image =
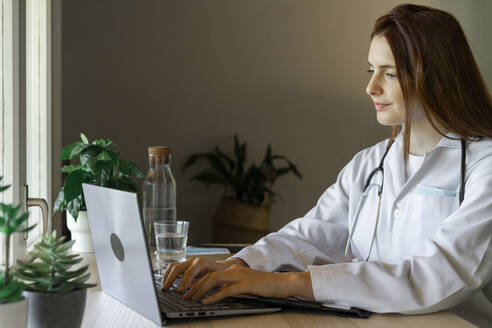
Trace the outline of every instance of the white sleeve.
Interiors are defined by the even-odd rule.
[[[304,217],[293,220],[277,232],[272,233],[261,239],[255,244],[240,251],[234,256],[243,259],[251,268],[264,271],[273,271],[280,268],[285,268],[305,271],[308,265],[319,263],[332,263],[342,261],[347,238],[348,206],[349,189],[352,185],[353,177],[352,169],[353,160],[344,167],[340,173],[335,184],[329,187],[318,200],[317,205],[308,212]]]
[[[429,240],[433,248],[433,255],[426,257],[414,257],[409,260],[392,265],[379,262],[344,263],[308,267],[316,300],[344,303],[363,308],[375,312],[397,312],[411,314],[433,312],[449,308],[460,303],[492,280],[492,170],[492,159],[483,160],[471,169],[466,184],[465,198],[460,208],[445,219],[433,240]]]

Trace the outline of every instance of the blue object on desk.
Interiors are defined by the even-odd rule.
[[[186,251],[186,255],[188,256],[205,255],[226,254],[230,254],[229,250],[227,248],[211,247],[201,247],[187,246]]]

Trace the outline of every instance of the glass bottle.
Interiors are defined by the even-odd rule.
[[[148,148],[149,158],[149,169],[143,184],[143,211],[145,231],[149,242],[151,246],[155,246],[155,239],[153,222],[159,220],[176,220],[176,184],[170,168],[171,156],[171,148],[163,146],[153,146]]]

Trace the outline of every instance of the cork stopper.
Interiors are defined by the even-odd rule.
[[[171,153],[171,151],[170,147],[164,146],[149,146],[148,149],[149,155],[167,155]]]
[[[154,157],[157,162],[162,162],[169,163],[169,159],[171,154],[171,148],[166,146],[151,146],[149,147],[148,148],[149,158]]]

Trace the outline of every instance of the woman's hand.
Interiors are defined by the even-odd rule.
[[[308,272],[296,273],[273,273],[254,270],[238,265],[234,265],[225,270],[217,271],[209,273],[194,283],[189,291],[185,294],[185,298],[191,298],[196,301],[202,297],[213,288],[223,286],[216,293],[202,300],[205,304],[215,302],[227,297],[240,294],[251,294],[261,296],[282,298],[292,296],[301,296],[314,301],[314,295],[312,290],[310,274]]]
[[[193,279],[199,275],[220,270],[224,270],[233,265],[244,267],[248,267],[247,263],[238,258],[234,258],[224,261],[211,261],[200,258],[191,258],[184,262],[170,264],[163,275],[162,286],[162,290],[167,290],[179,275],[184,274],[178,289],[179,293],[185,290]]]

